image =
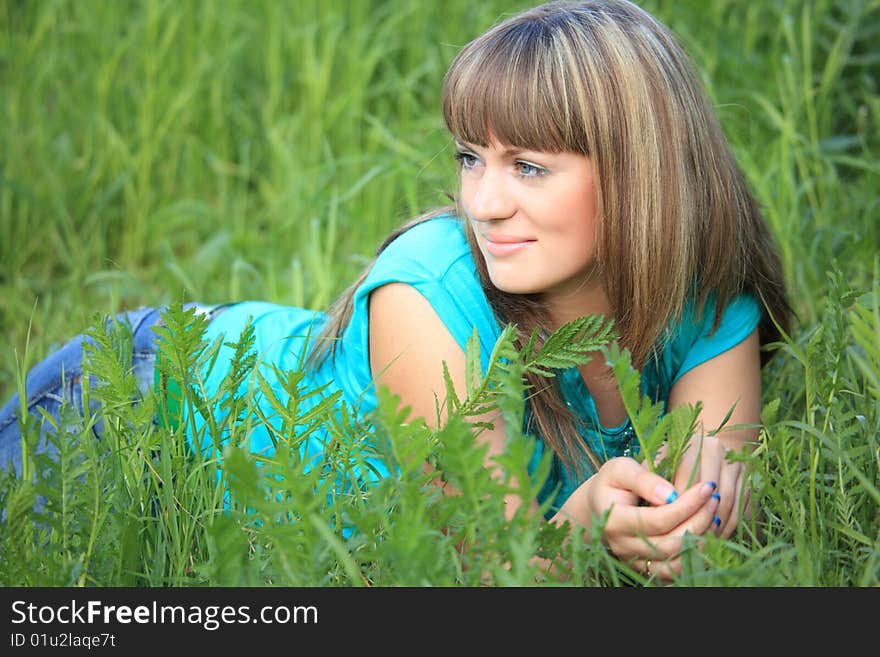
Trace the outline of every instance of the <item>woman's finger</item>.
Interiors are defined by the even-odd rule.
[[[651,507],[646,506],[619,508],[611,512],[605,530],[608,535],[613,536],[614,552],[620,556],[653,556],[659,558],[666,558],[676,553],[680,546],[680,539],[685,531],[702,535],[710,524],[717,504],[711,497],[714,490],[714,484],[708,483],[695,486],[681,494],[672,502],[663,506]]]
[[[679,493],[670,482],[659,475],[642,466],[635,460],[628,458],[616,458],[608,461],[603,467],[608,481],[608,485],[628,491],[654,505],[666,505],[677,499]]]
[[[725,538],[729,538],[733,533],[741,518],[747,517],[748,504],[750,503],[750,498],[745,470],[741,463],[738,463],[738,473],[734,489],[734,493],[730,511],[724,522],[716,532],[718,536]]]
[[[629,564],[644,577],[648,581],[658,581],[667,582],[672,580],[681,573],[681,561],[679,557],[675,557],[665,560],[643,559],[636,559]]]
[[[717,491],[717,488],[714,488],[702,508],[672,530],[673,534],[680,536],[687,532],[697,536],[701,536],[710,531],[714,531],[719,524],[718,508],[722,498]],[[709,487],[715,482],[709,482]]]
[[[685,450],[676,465],[675,475],[673,481],[680,488],[686,488],[698,481],[718,481],[720,471],[724,462],[724,449],[717,437],[697,434],[691,437]]]
[[[719,503],[716,513],[715,523],[712,529],[716,535],[720,536],[728,524],[731,520],[736,521],[735,506],[738,500],[737,487],[740,471],[738,464],[727,464],[719,474],[719,482],[718,493],[720,497]]]

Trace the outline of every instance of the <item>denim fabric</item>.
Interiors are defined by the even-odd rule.
[[[31,369],[26,378],[27,406],[30,414],[41,415],[40,410],[57,420],[59,409],[63,402],[69,402],[81,415],[83,410],[82,379],[83,342],[93,342],[80,333]],[[159,317],[159,309],[145,307],[118,315],[116,319],[130,324],[133,334],[133,370],[142,392],[146,391],[152,383],[153,366],[155,359],[152,326]],[[0,412],[0,467],[8,468],[11,463],[15,469],[16,475],[20,477],[22,460],[21,437],[18,422],[20,411],[19,397],[15,393]],[[37,449],[38,453],[55,450],[48,442],[45,435],[56,430],[44,418],[41,428],[41,436]],[[82,426],[67,426],[68,431],[78,431]],[[97,436],[101,429],[95,428]]]
[[[69,402],[82,416],[83,412],[82,367],[84,341],[93,342],[81,333],[69,341],[31,369],[26,377],[27,405],[29,413],[42,416],[40,409],[57,421],[62,403]],[[146,395],[152,387],[156,354],[154,326],[161,317],[162,308],[144,307],[119,314],[116,320],[130,324],[133,336],[132,368],[141,393]],[[3,407],[0,413],[0,469],[7,469],[11,463],[17,476],[21,476],[22,466],[21,437],[18,420],[20,408],[18,395],[16,393]],[[51,423],[43,419],[37,453],[57,451],[45,438],[55,430]],[[185,303],[185,307],[195,306],[197,313],[211,313],[216,307]],[[98,424],[93,428],[96,438],[100,438],[101,428]],[[64,427],[69,431],[78,431],[82,429],[80,425]],[[91,401],[93,412],[98,402]]]

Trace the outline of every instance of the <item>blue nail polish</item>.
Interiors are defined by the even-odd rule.
[[[717,516],[716,515],[713,519],[713,523],[716,527],[719,526],[720,526],[721,522],[720,518]]]
[[[718,500],[720,503],[720,495],[717,493],[713,493],[711,496],[711,498]]]
[[[712,488],[713,490],[717,488],[717,486],[716,482],[712,481],[709,481],[708,483]]]
[[[668,496],[666,499],[666,504],[673,502],[678,496],[677,490],[673,490]]]

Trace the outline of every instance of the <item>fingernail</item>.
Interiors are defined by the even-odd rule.
[[[713,520],[713,524],[717,527],[720,526],[721,522],[721,520],[718,516],[714,516]]]
[[[655,487],[655,492],[658,497],[665,500],[666,504],[673,502],[678,496],[678,492],[674,488],[670,488],[668,485],[662,484]]]
[[[718,493],[713,493],[710,497],[720,502],[720,496]]]
[[[715,487],[712,482],[708,482],[703,484],[700,490],[701,496],[705,497],[709,497],[712,492],[714,491]]]
[[[707,482],[711,487],[714,491],[717,487],[717,486],[716,482],[712,481]]]

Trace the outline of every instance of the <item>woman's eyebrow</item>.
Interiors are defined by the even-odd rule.
[[[534,152],[529,150],[531,149],[512,146],[508,146],[501,151],[501,157],[515,157],[524,152]],[[460,140],[456,139],[455,142],[456,147],[463,150],[477,150],[477,147],[474,146]]]

